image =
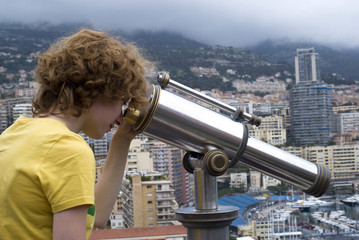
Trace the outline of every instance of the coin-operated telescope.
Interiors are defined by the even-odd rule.
[[[194,174],[195,198],[195,207],[181,208],[176,211],[176,218],[187,228],[189,240],[208,240],[229,239],[229,224],[238,217],[238,208],[229,206],[218,206],[216,177],[223,174],[238,162],[243,165],[256,170],[299,188],[308,194],[318,197],[325,193],[330,183],[330,171],[325,167],[305,160],[248,135],[247,124],[260,126],[260,119],[224,103],[216,100],[170,79],[169,74],[157,76],[158,85],[149,87],[148,92],[149,103],[143,111],[127,108],[124,119],[133,125],[134,130],[187,151],[183,159],[183,166],[189,172]],[[168,86],[175,91],[165,90]],[[193,99],[200,103],[189,100],[188,98]]]

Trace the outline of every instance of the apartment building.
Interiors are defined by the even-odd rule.
[[[304,155],[305,148],[303,147],[287,146],[289,147],[282,147],[281,149],[292,154],[301,158],[304,158],[305,153]]]
[[[345,105],[341,106],[337,106],[333,107],[333,112],[335,113],[342,112],[355,111],[359,111],[359,106],[357,105]]]
[[[11,98],[4,100],[3,104],[2,102],[3,108],[5,107],[6,115],[6,127],[8,127],[17,119],[15,118],[14,120],[14,117],[13,110],[16,104],[31,104],[32,102],[32,97],[21,97],[17,98]],[[0,121],[4,121],[3,119]]]
[[[153,160],[153,170],[158,172],[162,174],[171,179],[171,186],[175,191],[175,198],[178,204],[182,206],[182,205],[187,206],[193,201],[194,196],[193,191],[194,187],[192,174],[188,173],[182,166],[182,162],[184,151],[178,148],[174,147],[162,142],[153,141],[151,147],[151,152]]]
[[[244,172],[240,173],[230,173],[230,188],[239,188],[244,187],[244,189],[247,189],[248,187],[248,173]]]
[[[153,159],[151,156],[150,149],[149,149],[143,145],[142,146],[143,140],[137,138],[132,140],[129,150],[128,154],[126,168],[125,166],[126,171],[139,170],[154,170],[153,165]]]
[[[272,239],[272,237],[274,233],[274,224],[273,222],[266,219],[261,219],[263,220],[253,221],[250,224],[252,231],[252,236],[256,239],[264,240],[267,239]]]
[[[127,173],[126,171],[121,188],[121,195],[123,206],[123,211],[124,225],[129,228],[136,227],[162,226],[167,225],[173,225],[175,222],[175,209],[179,208],[175,200],[174,191],[175,190],[170,187],[171,181],[163,175],[157,172],[141,171],[132,171]]]
[[[290,130],[291,136],[294,142],[299,145],[303,145],[307,146],[317,144],[326,145],[330,139],[333,130],[332,123],[332,88],[321,82],[320,75],[319,58],[319,54],[314,52],[314,48],[307,48],[305,49],[297,49],[297,54],[295,57],[295,64],[296,84],[290,91],[290,107],[291,125]]]
[[[16,104],[13,108],[13,119],[15,120],[21,115],[26,117],[31,118],[33,114],[32,111],[32,104],[30,103],[25,103],[21,104]]]
[[[259,191],[261,189],[262,185],[262,176],[261,172],[253,170],[251,170],[249,174],[250,182],[250,191]]]
[[[284,128],[283,117],[281,116],[267,116],[269,117],[264,117],[263,116],[261,125],[258,127],[252,126],[252,129],[249,130],[249,135],[253,137],[273,145],[282,145],[286,143],[287,136],[286,135],[286,129]]]
[[[247,226],[243,227],[239,227],[239,234],[248,234],[246,236],[250,236],[255,239],[262,240],[270,240],[301,239],[303,234],[299,231],[294,226],[289,226],[289,230],[285,230],[285,221],[289,223],[288,219],[281,222],[276,219],[271,218],[271,221],[266,218],[257,221],[253,221]]]
[[[250,190],[253,191],[265,190],[270,186],[276,186],[282,183],[281,182],[281,181],[277,179],[270,176],[266,175],[263,174],[258,171],[251,170],[249,174],[247,173],[231,173],[230,176],[230,187],[238,188],[243,187],[247,190],[248,185],[247,181],[249,175],[249,180]]]
[[[290,132],[294,142],[298,145],[303,145],[307,146],[316,144],[327,145],[330,139],[332,131],[332,122],[333,118],[332,109],[332,101],[331,88],[324,84],[316,82],[300,82],[290,90],[290,107],[291,123]]]
[[[250,82],[242,80],[237,80],[233,81],[233,87],[235,87],[239,92],[243,91],[246,92],[263,92],[267,93],[268,92],[272,93],[285,92],[286,90],[286,85],[284,82],[272,77],[265,77],[264,76],[257,78],[255,82]]]
[[[337,181],[353,181],[359,178],[359,145],[343,145],[323,146],[301,147],[287,147],[282,149],[287,151],[299,157],[303,158],[321,165],[327,166],[331,172],[331,176],[332,180]]]
[[[92,150],[94,154],[96,159],[99,159],[106,158],[111,140],[113,133],[114,130],[110,131],[112,132],[105,133],[105,135],[100,139],[94,139],[89,137],[83,133],[81,131],[80,135],[89,145]]]
[[[358,144],[359,142],[359,130],[355,131],[352,131],[347,133],[341,134],[336,134],[333,138],[332,140],[337,144],[335,145],[340,145],[342,146],[347,145],[351,145]]]
[[[336,115],[336,125],[335,127],[337,132],[340,134],[348,133],[354,131],[359,131],[359,112],[352,112],[350,113],[340,113]]]
[[[339,146],[336,145],[324,147],[322,146],[309,147],[305,148],[305,159],[328,167],[331,172],[331,176],[333,180],[347,180],[359,178],[359,145],[353,145]]]
[[[7,127],[7,114],[5,106],[4,101],[0,100],[0,135]]]
[[[281,181],[277,179],[267,175],[263,175],[262,173],[262,189],[266,190],[268,187],[273,186],[277,186],[281,184]]]
[[[319,54],[315,52],[314,48],[305,48],[303,49],[297,49],[297,54],[295,57],[295,69],[296,85],[300,82],[309,82],[313,81],[315,82],[319,80],[320,80],[320,74],[321,76],[319,64],[320,62]]]
[[[18,97],[24,97],[26,96],[31,97],[35,96],[38,90],[39,89],[33,88],[19,88],[21,89],[16,89],[15,92],[15,96]]]
[[[142,145],[143,139],[137,138],[132,140],[128,153],[128,157],[125,169],[126,171],[139,170],[153,170],[153,163],[152,158],[150,154],[149,149]],[[106,134],[102,139],[98,140],[89,139],[87,136],[83,135],[86,140],[90,142],[90,147],[94,150],[96,158],[96,182],[102,173],[105,162],[105,159],[107,154],[108,146],[111,140],[109,136],[112,136],[111,132]],[[112,212],[112,216],[115,221],[119,216],[117,215],[122,215],[122,204],[121,193],[119,193]]]

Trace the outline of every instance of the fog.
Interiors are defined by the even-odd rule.
[[[127,1],[119,0],[104,0],[100,1],[86,0],[30,0],[21,0],[11,1],[0,0],[0,22],[20,22],[25,23],[48,22],[55,24],[76,22],[87,23],[103,29],[120,29],[126,31],[144,30],[149,31],[167,31],[182,34],[188,38],[209,44],[217,44],[225,46],[246,47],[268,39],[286,39],[290,41],[311,41],[328,45],[332,45],[350,48],[359,46],[359,33],[356,28],[359,21],[359,1],[353,0],[317,0],[313,1],[293,0],[224,0],[220,1],[188,0],[175,1],[161,0],[142,1],[136,0]]]

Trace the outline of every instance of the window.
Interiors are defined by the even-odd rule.
[[[149,201],[146,203],[151,204],[152,204],[152,201]]]

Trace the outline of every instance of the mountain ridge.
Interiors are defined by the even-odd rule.
[[[158,70],[168,71],[173,79],[194,88],[200,88],[206,90],[217,88],[224,90],[234,90],[231,83],[235,80],[240,79],[253,82],[258,76],[277,76],[280,80],[287,81],[289,76],[294,81],[294,58],[297,48],[314,47],[321,59],[321,68],[323,80],[328,83],[339,84],[353,84],[355,80],[359,80],[359,50],[335,49],[323,45],[312,43],[267,40],[249,48],[228,47],[216,45],[212,46],[195,41],[176,33],[139,31],[129,33],[118,30],[110,30],[110,34],[119,35],[129,42],[133,42],[145,51],[146,55],[158,65]],[[18,24],[8,24],[0,23],[0,46],[16,45],[17,51],[7,50],[14,54],[27,54],[46,50],[50,44],[59,38],[70,34],[83,27],[95,29],[91,26],[78,24],[65,24],[56,26],[45,24],[34,26],[30,26]],[[0,64],[13,71],[27,66],[27,71],[35,67],[36,61],[26,65],[6,64],[6,57],[0,55]],[[194,71],[197,68],[212,69],[213,74],[204,75]],[[4,74],[0,81],[6,81]],[[25,62],[27,58],[23,58],[20,62]]]

